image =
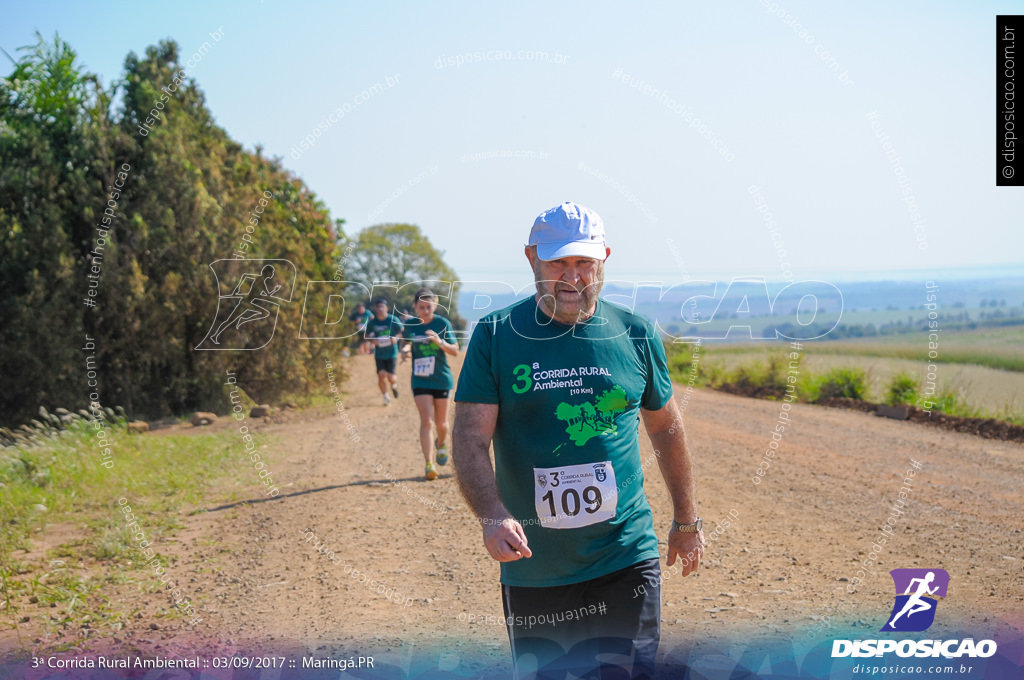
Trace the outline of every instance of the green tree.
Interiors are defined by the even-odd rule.
[[[209,264],[233,255],[259,197],[273,196],[254,230],[251,258],[286,259],[296,265],[298,281],[331,279],[338,254],[339,233],[320,199],[278,161],[244,149],[216,124],[195,81],[179,81],[178,45],[168,40],[147,49],[144,58],[127,55],[124,80],[107,89],[77,66],[74,51],[56,36],[51,45],[37,35],[38,44],[24,49],[10,76],[0,82],[0,249],[0,314],[0,369],[7,387],[0,395],[0,421],[13,425],[34,415],[39,406],[79,408],[87,407],[89,391],[98,391],[102,405],[123,405],[132,416],[153,417],[197,409],[225,411],[222,387],[226,369],[233,369],[246,390],[260,401],[271,401],[284,393],[315,389],[323,370],[324,344],[297,338],[302,298],[282,307],[273,341],[259,352],[196,352],[215,317],[219,292]],[[102,250],[96,251],[97,228],[112,200],[116,203]],[[86,309],[87,273],[101,267],[94,307]],[[85,354],[94,354],[99,385],[88,387]],[[139,127],[156,108],[161,116],[143,135]],[[111,114],[111,101],[123,90],[123,109]],[[95,350],[81,352],[86,334],[93,338]]]
[[[436,249],[416,224],[382,224],[369,227],[359,233],[352,249],[351,264],[345,278],[366,286],[366,291],[373,291],[373,297],[383,296],[389,298],[398,309],[412,308],[413,294],[422,284],[432,288],[439,298],[438,313],[450,319],[457,329],[465,325],[458,313],[456,294],[458,278],[454,271],[443,259],[444,252]],[[383,287],[376,282],[396,282],[397,286]]]
[[[105,188],[114,176],[115,157],[126,142],[112,129],[107,114],[110,97],[95,77],[80,71],[74,50],[56,34],[50,44],[37,32],[37,44],[23,47],[10,75],[0,82],[0,253],[0,348],[0,375],[4,376],[5,388],[0,394],[0,417],[12,425],[35,416],[40,403],[55,405],[85,405],[89,392],[85,377],[86,343],[83,299],[86,295],[89,258],[95,231],[92,217],[85,206],[105,203]]]
[[[567,423],[571,426],[577,423],[582,430],[582,410],[580,405],[575,405],[565,402],[561,402],[556,408],[556,418]]]

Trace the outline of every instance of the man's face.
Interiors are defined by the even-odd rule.
[[[388,312],[388,303],[382,302],[374,306],[374,310],[376,315],[378,319],[382,319],[386,317]]]
[[[594,313],[598,296],[603,285],[604,271],[604,261],[590,258],[572,256],[548,261],[542,260],[536,256],[535,248],[527,247],[526,252],[534,271],[537,289],[540,299],[538,304],[545,313],[560,323],[570,325],[587,319]],[[606,257],[610,250],[606,248]]]

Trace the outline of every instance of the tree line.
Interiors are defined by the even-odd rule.
[[[345,252],[350,257],[345,279],[392,274],[397,259],[403,278],[452,280],[454,275],[415,225],[378,225],[350,238],[320,199],[276,158],[265,158],[261,146],[250,152],[216,125],[197,82],[182,76],[178,45],[169,39],[125,59],[123,76],[108,87],[81,66],[73,49],[57,36],[49,42],[37,33],[37,44],[22,49],[9,75],[0,82],[0,369],[5,389],[0,391],[0,425],[16,425],[33,417],[40,407],[87,408],[93,394],[103,406],[122,405],[131,418],[152,418],[198,410],[224,411],[224,375],[230,369],[257,403],[315,389],[323,380],[323,355],[340,354],[342,343],[298,338],[305,281],[333,281]],[[219,288],[209,266],[216,260],[238,257],[289,260],[296,268],[298,304],[281,305],[272,342],[257,351],[197,351],[218,315]],[[326,298],[305,311],[308,319],[326,315]],[[397,257],[391,248],[409,243],[413,251]],[[388,241],[396,232],[405,239],[400,245]]]

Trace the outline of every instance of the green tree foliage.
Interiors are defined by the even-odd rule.
[[[579,425],[582,429],[582,409],[580,405],[576,404],[570,404],[566,402],[560,402],[556,408],[556,418],[572,425]]]
[[[113,132],[106,114],[109,98],[96,79],[80,73],[73,50],[57,37],[49,44],[37,33],[37,45],[18,50],[23,53],[9,77],[0,82],[0,253],[0,371],[6,387],[0,393],[0,413],[15,416],[14,423],[34,416],[39,404],[82,404],[86,385],[82,347],[85,330],[81,298],[85,293],[84,248],[93,229],[82,208],[86,196],[92,205],[100,204],[121,136]]]
[[[465,324],[457,312],[457,274],[443,260],[443,252],[436,249],[416,225],[402,224],[382,224],[369,227],[359,233],[353,245],[350,268],[346,275],[347,279],[366,286],[366,290],[358,289],[367,297],[372,290],[373,297],[386,297],[399,309],[412,309],[414,291],[423,286],[430,287],[439,297],[438,313],[450,319],[456,328],[464,328]],[[381,286],[376,282],[398,282],[391,287]]]
[[[90,390],[97,390],[103,405],[122,404],[133,417],[153,417],[197,409],[225,411],[222,383],[227,369],[237,372],[238,383],[259,401],[271,401],[283,394],[317,387],[310,379],[322,377],[322,343],[298,339],[304,281],[330,279],[339,253],[337,232],[323,203],[276,160],[244,149],[215,124],[202,92],[192,80],[173,85],[180,68],[177,44],[168,40],[146,50],[145,58],[127,55],[124,80],[108,90],[76,65],[74,51],[57,37],[51,45],[41,39],[18,60],[11,76],[0,82],[0,242],[4,255],[0,267],[3,351],[0,366],[7,388],[0,395],[0,419],[14,424],[32,416],[39,406],[85,408]],[[287,259],[295,265],[299,283],[292,303],[282,305],[273,342],[258,352],[211,352],[194,350],[207,334],[218,308],[218,288],[209,264],[233,256],[248,225],[252,225],[250,258]],[[97,228],[112,197],[117,203],[103,250],[96,253]],[[95,307],[86,308],[87,276],[95,264],[101,268]],[[99,376],[97,387],[87,386],[85,357],[94,354]],[[138,129],[155,108],[161,114],[145,136]],[[260,198],[272,194],[254,226],[249,219]],[[123,110],[111,113],[111,100],[123,89]],[[95,339],[95,351],[82,352],[86,334]]]

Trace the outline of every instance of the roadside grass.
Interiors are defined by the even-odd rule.
[[[891,406],[908,405],[913,405],[917,403],[919,398],[919,381],[908,373],[901,371],[893,377],[890,381],[885,403]]]
[[[894,373],[885,384],[868,370],[854,366],[837,366],[815,373],[802,366],[808,347],[805,343],[805,353],[801,354],[799,372],[794,374],[799,402],[814,403],[832,397],[842,397],[893,404],[914,404],[920,406],[924,398],[934,403],[930,409],[955,416],[975,418],[993,418],[1018,425],[1024,425],[1024,411],[1014,395],[997,408],[985,408],[972,403],[968,395],[972,386],[969,381],[955,380],[936,395],[924,395],[918,380],[905,371]],[[695,374],[694,385],[716,389],[726,386],[738,387],[752,392],[757,390],[784,391],[787,383],[788,355],[776,345],[759,344],[760,356],[748,356],[752,351],[748,344],[741,351],[731,347],[709,349],[706,342],[696,351],[693,343],[671,343],[666,345],[670,374],[674,381],[688,384]],[[823,343],[814,345],[813,350],[817,354]]]
[[[817,379],[816,388],[817,397],[815,401],[831,398],[846,398],[860,400],[867,400],[868,394],[868,375],[863,369],[840,367],[832,369]]]
[[[112,468],[104,468],[93,423],[83,419],[70,424],[63,432],[34,443],[0,448],[0,542],[0,608],[14,629],[32,620],[42,626],[42,639],[54,649],[67,648],[102,631],[119,630],[136,611],[113,604],[105,594],[110,587],[132,581],[155,582],[151,569],[141,572],[145,561],[126,525],[118,500],[124,498],[159,556],[161,540],[183,526],[180,518],[187,507],[211,502],[205,494],[212,484],[238,477],[245,486],[252,471],[236,428],[213,434],[165,435],[157,436],[128,434],[124,421],[103,424],[113,461]],[[47,528],[63,524],[74,537],[27,557],[19,551],[33,549],[32,536],[45,537]],[[268,438],[253,435],[258,447]]]

